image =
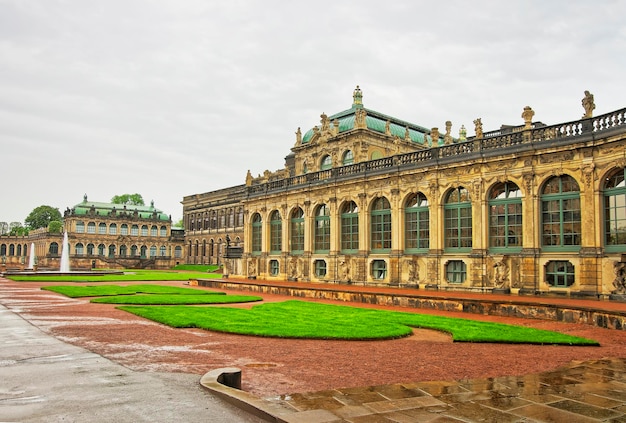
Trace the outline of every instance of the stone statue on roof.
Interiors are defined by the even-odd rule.
[[[298,127],[296,133],[296,146],[301,145],[302,139],[302,135],[300,127]]]
[[[353,106],[359,105],[362,106],[362,92],[358,85],[357,84],[356,88],[353,93]]]
[[[532,126],[532,119],[535,114],[535,113],[530,106],[526,106],[521,116],[524,119],[525,123],[525,128],[529,130]]]
[[[473,122],[475,126],[475,137],[478,139],[483,138],[483,134],[482,123],[481,118],[478,118],[473,121]]]
[[[590,91],[584,91],[584,97],[582,100],[582,105],[585,111],[585,113],[582,117],[583,119],[587,118],[591,118],[593,114],[593,110],[595,109],[594,95],[589,92]]]

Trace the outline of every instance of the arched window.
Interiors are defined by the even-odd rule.
[[[57,242],[51,242],[49,248],[49,253],[52,255],[58,255],[59,253],[59,246]],[[10,254],[8,255],[14,255],[14,251],[13,250],[14,246],[12,243],[10,246]]]
[[[75,245],[75,249],[76,255],[83,255],[84,253],[84,246],[82,243],[78,243]]]
[[[153,246],[150,247],[150,257],[152,258],[156,257],[157,253],[157,247],[153,245]]]
[[[226,221],[225,220],[225,212],[224,210],[220,210],[219,213],[219,228],[224,228],[225,226]]]
[[[107,227],[106,223],[101,222],[98,226],[98,234],[103,234],[103,235],[107,233]]]
[[[131,248],[131,257],[135,257],[138,256],[138,247],[136,245],[132,245]]]
[[[259,213],[255,213],[252,217],[251,245],[251,249],[252,253],[259,254],[262,250],[262,219]]]
[[[140,247],[140,257],[143,258],[147,258],[147,247],[144,245]]]
[[[180,246],[176,246],[174,251],[175,253],[175,258],[182,258],[182,248]]]
[[[329,155],[324,155],[321,160],[320,165],[320,170],[327,170],[332,168],[332,157]]]
[[[216,211],[211,211],[210,224],[211,229],[217,229],[217,215]]]
[[[509,182],[502,182],[494,185],[489,193],[489,246],[493,249],[503,248],[509,250],[513,248],[520,250],[522,246],[522,196],[521,191],[515,183]]]
[[[90,243],[87,246],[87,255],[91,255],[90,256],[94,255],[95,248],[94,244]]]
[[[131,235],[135,236],[139,235],[139,229],[138,225],[134,224],[131,227]]]
[[[109,225],[109,234],[112,235],[116,235],[117,233],[117,224],[113,223]]]
[[[17,246],[17,256],[21,256],[22,254],[22,246],[23,245],[19,244]]]
[[[605,180],[603,189],[604,199],[604,220],[605,246],[608,252],[623,252],[626,244],[626,168],[622,168],[611,173]]]
[[[91,234],[95,234],[96,232],[96,227],[95,222],[89,222],[87,226],[87,233]]]
[[[411,194],[407,199],[405,203],[405,250],[408,252],[426,252],[429,248],[429,204],[425,195],[421,193]]]
[[[290,232],[291,254],[302,254],[304,250],[304,214],[303,210],[299,207],[298,207],[292,211],[290,222]]]
[[[233,227],[235,226],[234,219],[235,216],[234,209],[229,209],[228,212],[228,227]]]
[[[77,221],[76,224],[76,232],[79,233],[84,233],[85,231],[85,225],[83,221]]]
[[[125,245],[121,245],[119,251],[120,258],[121,257],[126,257],[127,253],[127,246]]]
[[[108,246],[108,255],[111,259],[112,258],[115,256],[116,249],[116,246],[112,244]]]
[[[142,225],[141,228],[141,236],[148,236],[148,226],[146,225]]]
[[[237,217],[236,226],[239,227],[243,226],[244,221],[244,217],[243,208],[239,207],[237,213]]]
[[[128,235],[128,226],[127,224],[123,224],[121,225],[120,234],[125,236]]]
[[[315,253],[324,253],[330,251],[330,209],[324,204],[317,206],[315,217],[314,249]]]
[[[344,253],[353,253],[358,252],[359,246],[359,239],[358,228],[359,224],[358,219],[358,207],[354,201],[350,201],[343,205],[341,212],[341,251]]]
[[[161,257],[165,257],[166,255],[166,248],[165,246],[161,246],[160,249],[160,255]]]
[[[158,236],[158,230],[157,226],[153,225],[150,229],[150,236],[154,237]]]
[[[349,165],[354,163],[354,155],[352,151],[350,150],[348,150],[344,152],[342,159],[342,165]]]
[[[270,218],[270,254],[279,254],[282,250],[282,220],[279,212],[280,211],[276,210],[271,213]]]
[[[444,243],[445,249],[469,251],[472,246],[472,210],[469,193],[464,187],[458,187],[449,192],[445,199],[444,208]]]
[[[161,226],[160,229],[160,235],[158,236],[165,237],[167,236],[167,230],[166,226]]]
[[[106,248],[104,244],[99,244],[98,247],[98,255],[100,256],[104,256]]]
[[[377,252],[389,251],[391,248],[391,211],[389,201],[384,197],[380,197],[375,200],[372,205],[371,216],[371,231],[370,235],[371,241],[371,247],[372,251]]]
[[[549,249],[574,250],[580,245],[581,223],[579,187],[574,178],[568,175],[551,177],[544,186],[541,195],[542,225],[542,246]]]

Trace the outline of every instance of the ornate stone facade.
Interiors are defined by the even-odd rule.
[[[248,174],[246,185],[229,189],[237,193],[226,197],[224,190],[187,197],[183,201],[188,244],[199,231],[190,227],[189,216],[242,207],[243,221],[231,229],[243,241],[244,251],[240,273],[230,276],[318,282],[409,286],[483,292],[504,288],[521,293],[558,293],[605,296],[616,290],[615,262],[623,262],[622,253],[626,252],[626,189],[624,185],[626,148],[626,109],[592,118],[587,112],[584,120],[549,126],[533,121],[534,111],[525,106],[519,126],[503,126],[499,131],[483,132],[481,118],[475,119],[476,135],[468,138],[463,127],[458,140],[451,137],[451,122],[445,121],[446,135],[364,108],[361,89],[356,88],[351,109],[329,116],[323,113],[319,125],[303,134],[299,128],[284,169],[253,178]]]

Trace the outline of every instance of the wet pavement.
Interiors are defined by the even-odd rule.
[[[271,401],[291,410],[279,416],[282,421],[294,423],[335,422],[368,423],[391,422],[403,423],[412,422],[559,422],[577,423],[581,422],[626,422],[626,359],[609,359],[586,362],[574,363],[567,367],[544,373],[523,376],[441,382],[427,382],[332,390],[276,398]]]

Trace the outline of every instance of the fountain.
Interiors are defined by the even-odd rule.
[[[32,242],[30,248],[29,261],[28,268],[30,269],[34,269],[36,264],[35,246],[34,242]]]
[[[60,272],[70,272],[69,255],[69,244],[67,231],[65,231],[64,234],[62,249],[60,265]]]

